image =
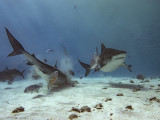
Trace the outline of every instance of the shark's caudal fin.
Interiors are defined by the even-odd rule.
[[[14,50],[12,50],[14,51],[7,56],[14,56],[20,54],[22,54],[22,50],[23,52],[24,50],[23,46],[19,43],[9,31],[7,28],[5,28],[8,38]]]
[[[82,67],[86,70],[85,77],[89,75],[88,74],[90,73],[90,65],[86,64],[82,62],[78,59],[78,60]]]

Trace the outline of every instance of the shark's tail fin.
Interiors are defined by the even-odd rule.
[[[85,77],[89,75],[88,74],[90,73],[90,65],[86,64],[82,62],[78,59],[78,60],[82,67],[86,70]]]
[[[22,51],[25,51],[23,47],[14,37],[9,31],[7,28],[5,28],[8,38],[14,50],[12,50],[14,51],[7,56],[14,56],[19,54],[23,54]]]

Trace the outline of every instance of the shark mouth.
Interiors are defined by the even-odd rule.
[[[117,58],[113,59],[113,60],[124,59],[126,58],[124,57],[121,57]]]

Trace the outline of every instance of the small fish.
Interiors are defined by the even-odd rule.
[[[55,51],[52,49],[47,49],[45,52],[47,53]]]
[[[42,84],[36,85],[35,83],[35,85],[31,85],[27,87],[26,88],[24,91],[24,93],[30,93],[37,92],[38,94],[39,89],[44,85]]]
[[[49,91],[52,87],[53,89],[53,86],[56,81],[58,77],[58,71],[56,71],[52,73],[50,77],[50,80],[48,84],[48,89]]]

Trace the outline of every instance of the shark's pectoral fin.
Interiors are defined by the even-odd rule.
[[[133,72],[131,68],[132,68],[132,65],[128,65],[128,70],[131,72]]]
[[[48,71],[42,68],[37,68],[44,74],[48,74]]]
[[[127,65],[123,62],[121,66],[127,69],[131,72],[132,72],[132,68],[131,70],[132,65]]]
[[[36,58],[35,55],[36,54],[32,54],[33,57]]]
[[[54,71],[50,76],[49,78],[48,87],[49,91],[51,89],[58,78],[58,71]]]
[[[44,69],[41,69],[39,68],[42,73],[47,74],[48,74],[48,71]]]

